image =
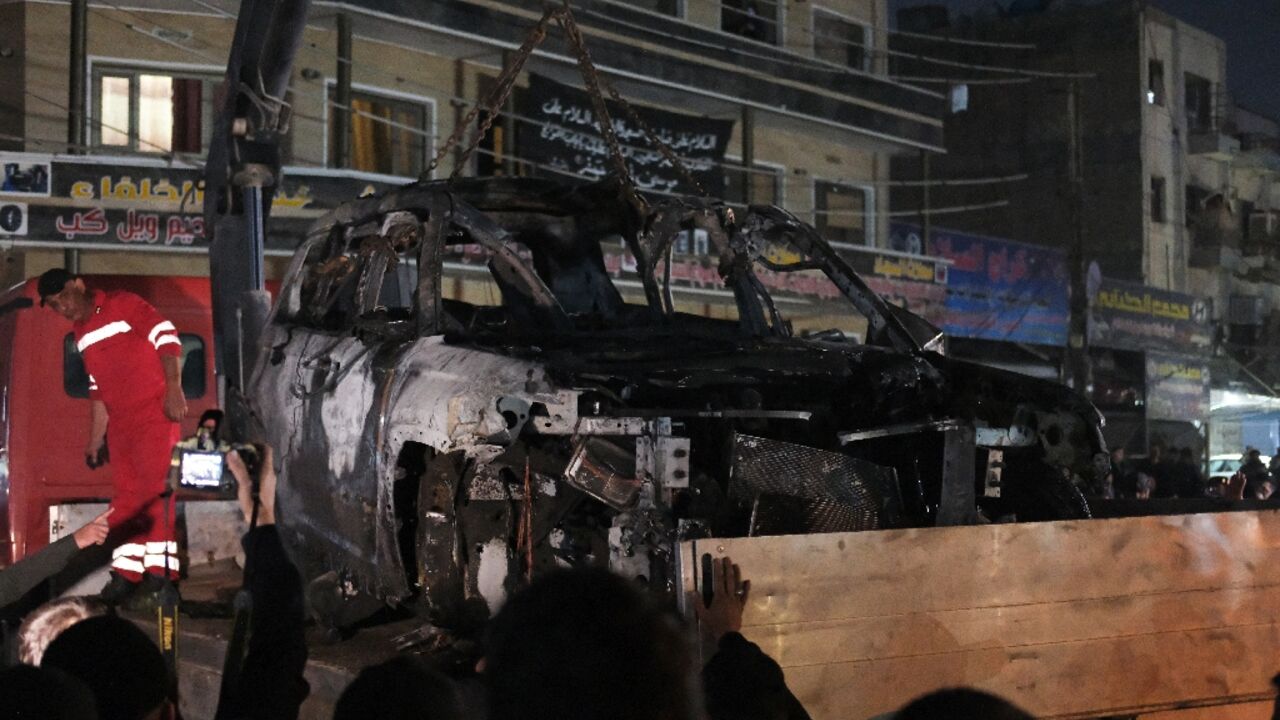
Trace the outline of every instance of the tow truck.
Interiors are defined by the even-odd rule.
[[[861,717],[890,710],[917,693],[947,684],[972,684],[1006,695],[1046,717],[1096,717],[1234,704],[1255,711],[1270,693],[1267,644],[1276,638],[1275,545],[1280,519],[1272,512],[1092,521],[1085,495],[1107,472],[1099,414],[1083,397],[1060,386],[946,358],[944,337],[926,322],[876,295],[817,231],[781,207],[753,206],[743,212],[708,197],[646,198],[632,183],[603,99],[610,83],[594,69],[568,3],[550,6],[494,86],[436,157],[451,151],[483,108],[478,142],[532,50],[556,23],[574,52],[613,162],[614,177],[595,183],[513,178],[428,179],[348,203],[316,222],[291,264],[273,309],[262,298],[261,240],[279,173],[278,144],[288,120],[285,92],[308,3],[245,0],[227,70],[228,92],[206,166],[206,228],[211,228],[215,339],[233,426],[279,448],[281,536],[310,586],[310,605],[320,623],[348,626],[387,606],[410,608],[441,643],[471,630],[532,577],[559,566],[601,565],[644,583],[683,610],[712,556],[731,554],[758,583],[747,616],[747,633],[780,661],[815,717]],[[702,232],[714,250],[708,260],[734,298],[735,320],[715,320],[679,312],[668,272],[680,237]],[[761,281],[765,274],[802,276],[834,286],[844,319],[828,326],[829,313],[795,317],[782,309]],[[480,259],[500,301],[485,307],[443,297],[442,264],[459,255]],[[634,257],[639,291],[615,285],[601,259],[611,246]],[[656,138],[648,138],[677,167],[681,161]]]

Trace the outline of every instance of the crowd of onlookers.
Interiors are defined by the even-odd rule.
[[[1280,450],[1266,462],[1258,449],[1249,446],[1240,458],[1239,467],[1231,472],[1214,475],[1206,474],[1200,457],[1189,447],[1167,449],[1161,441],[1154,441],[1146,457],[1129,459],[1123,446],[1111,450],[1111,469],[1104,485],[1104,496],[1123,499],[1176,498],[1216,498],[1266,500],[1274,494],[1280,479]]]
[[[417,655],[402,655],[362,670],[336,703],[333,720],[460,720],[467,717],[496,720],[806,720],[810,715],[787,686],[781,666],[740,633],[751,586],[727,557],[713,565],[710,600],[691,596],[704,651],[698,654],[679,616],[629,581],[603,570],[558,571],[541,577],[510,598],[486,627],[481,660],[462,677]],[[178,717],[177,680],[155,642],[143,630],[95,598],[73,597],[50,601],[27,616],[18,634],[18,664],[0,672],[0,719],[97,720],[173,720]],[[310,690],[303,674],[307,659],[302,581],[285,554],[274,525],[274,470],[267,454],[255,522],[245,538],[245,588],[252,607],[245,656],[224,681],[215,716],[219,720],[295,720]],[[1117,497],[1269,497],[1280,459],[1268,466],[1252,448],[1220,492],[1206,480],[1190,449],[1170,450],[1156,443],[1147,457],[1127,462],[1122,449],[1112,454],[1111,484]],[[1019,720],[1032,717],[1001,698],[962,687],[930,693],[883,717],[910,720],[965,718]],[[46,563],[22,563],[0,573],[0,604],[28,588]],[[98,518],[46,555],[62,564],[67,553],[105,540],[105,516]],[[247,522],[254,517],[256,500],[242,483],[239,501]]]
[[[601,569],[550,572],[512,596],[487,626],[481,659],[467,677],[450,676],[420,656],[403,655],[362,670],[337,701],[333,720],[461,720],[468,717],[501,720],[807,720],[809,714],[788,688],[780,665],[739,632],[751,585],[728,558],[714,564],[710,600],[691,596],[706,656],[700,660],[679,616],[628,580]],[[155,641],[136,624],[92,597],[53,600],[30,614],[21,626],[19,663],[0,672],[0,720],[175,720],[178,716],[177,679]],[[307,655],[302,581],[284,552],[274,525],[274,474],[269,454],[264,465],[257,521],[245,536],[245,587],[251,608],[245,657],[226,674],[214,716],[220,720],[295,720],[310,689],[304,677]],[[951,689],[922,697],[887,717],[913,720],[981,717],[1014,720],[1031,717],[999,698],[975,690]],[[242,485],[239,499],[247,522],[253,515],[255,500]],[[101,528],[90,524],[76,545],[101,543]]]

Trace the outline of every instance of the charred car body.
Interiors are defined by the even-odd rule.
[[[936,329],[878,297],[814,229],[777,207],[755,206],[741,213],[717,202],[687,198],[635,204],[610,181],[588,184],[519,178],[420,183],[346,204],[319,221],[296,254],[262,339],[250,389],[256,413],[283,459],[278,500],[286,544],[306,578],[327,585],[340,597],[338,621],[351,621],[383,603],[421,602],[438,626],[454,625],[479,599],[492,608],[528,575],[559,565],[605,564],[665,592],[674,592],[673,544],[681,537],[836,531],[975,522],[980,512],[1024,520],[1088,516],[1082,491],[1106,472],[1099,416],[1091,404],[1060,386],[946,358]],[[693,234],[708,241],[708,262],[732,294],[733,317],[717,320],[681,311],[671,284],[670,257]],[[827,323],[829,312],[791,319],[760,281],[766,273],[803,273],[832,284],[864,342]],[[496,289],[489,304],[442,299],[445,261],[462,251],[488,259],[481,275]],[[602,246],[624,246],[635,259],[634,282],[619,282],[607,271]]]

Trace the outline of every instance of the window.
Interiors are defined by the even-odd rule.
[[[817,181],[815,185],[816,217],[815,227],[827,241],[861,245],[870,244],[874,236],[871,225],[872,192],[869,188]]]
[[[222,79],[212,74],[142,70],[108,67],[100,67],[93,70],[93,107],[91,128],[95,144],[138,152],[175,152],[199,154],[206,150],[213,123],[215,89]]]
[[[1164,177],[1152,177],[1150,181],[1151,199],[1151,220],[1155,222],[1163,223],[1167,221],[1166,208],[1166,183]]]
[[[1163,106],[1165,103],[1165,94],[1166,94],[1163,62],[1156,60],[1149,60],[1148,67],[1148,80],[1147,99],[1149,104]]]
[[[632,4],[639,8],[652,11],[657,13],[679,17],[682,14],[679,0],[632,0]]]
[[[778,0],[722,0],[721,9],[721,29],[725,32],[774,45],[779,41]]]
[[[867,51],[870,29],[866,26],[830,12],[815,8],[813,14],[814,56],[833,63],[864,71],[870,69],[870,55]]]
[[[1211,194],[1208,190],[1192,185],[1185,185],[1185,192],[1184,200],[1185,210],[1185,223],[1187,227],[1191,227],[1195,225],[1201,213],[1205,209],[1205,204]]]
[[[428,104],[361,91],[353,90],[351,100],[349,169],[409,177],[419,176],[426,164],[427,155],[432,149],[427,133],[431,127],[431,108]],[[334,132],[333,114],[339,110],[331,103],[328,109],[330,120],[330,158],[337,158],[337,138]]]
[[[207,374],[205,345],[203,339],[197,335],[191,334],[179,334],[182,350],[181,381],[185,398],[199,398],[204,396],[206,392],[206,378]]]
[[[185,397],[192,399],[203,397],[207,390],[206,376],[207,370],[205,347],[203,339],[197,335],[183,333],[179,335],[182,347],[182,385]],[[67,333],[64,338],[63,367],[63,378],[64,390],[68,396],[75,398],[89,398],[89,378],[81,355],[76,346],[73,333]]]
[[[1190,73],[1185,73],[1185,111],[1188,130],[1193,133],[1213,131],[1213,84],[1208,80]]]
[[[473,156],[477,176],[504,176],[510,173],[519,176],[538,176],[542,171],[531,163],[521,160],[519,142],[522,129],[529,129],[517,120],[514,134],[509,131],[506,113],[497,113],[478,151]],[[511,105],[517,108],[527,106],[529,89],[516,87],[512,90]],[[496,83],[496,78],[489,76],[481,76],[479,83],[479,97],[488,97]],[[484,119],[487,113],[481,110],[480,119]]]
[[[746,190],[749,182],[753,193],[749,201],[753,204],[772,205],[781,203],[781,191],[782,175],[780,170],[772,167],[757,165],[749,171],[744,167],[728,164],[724,168],[725,178],[725,189],[723,197],[729,203],[745,206],[748,202]]]

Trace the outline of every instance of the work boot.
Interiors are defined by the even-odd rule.
[[[154,613],[161,603],[161,593],[165,586],[165,580],[156,574],[147,573],[143,578],[137,589],[124,603],[122,607],[127,611],[134,612]],[[175,593],[178,583],[174,582]]]
[[[120,605],[136,593],[140,584],[129,580],[115,571],[111,571],[109,583],[99,592],[98,599],[110,606],[115,607]]]

